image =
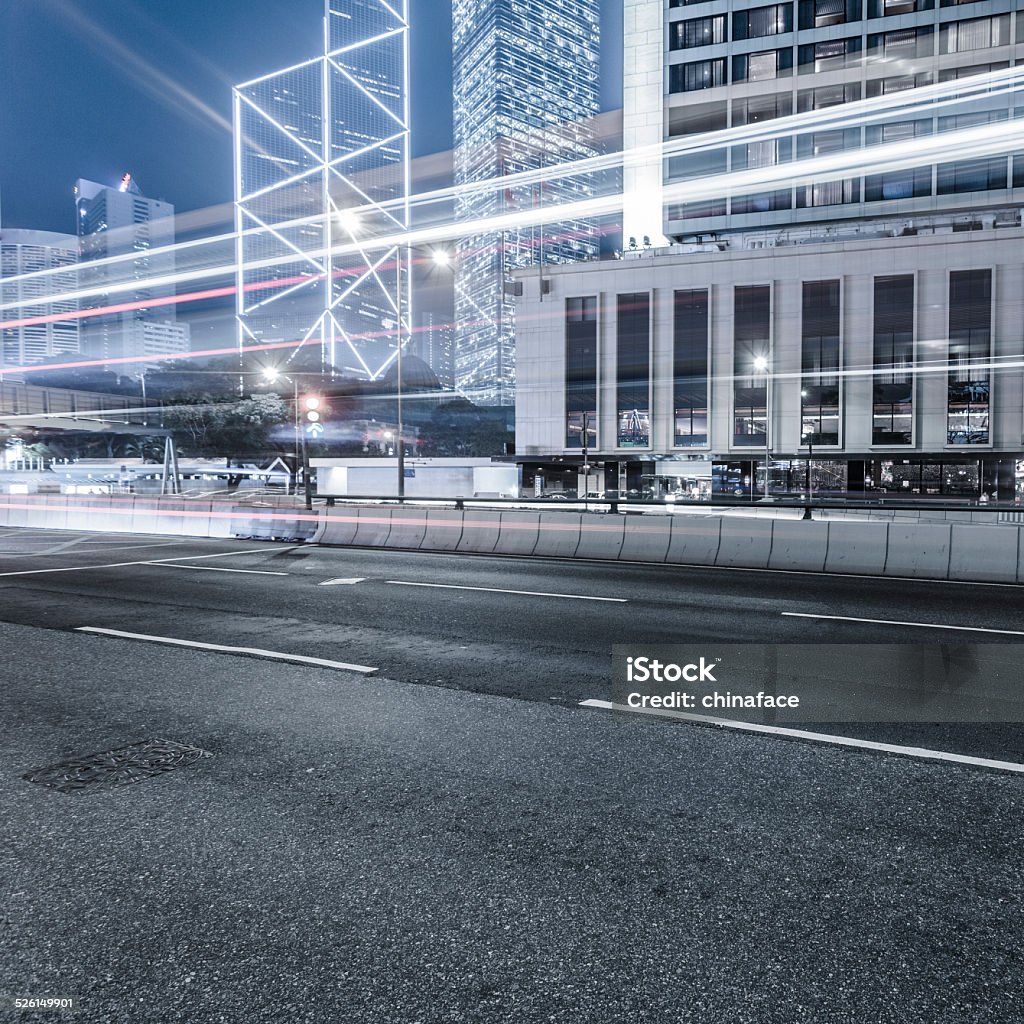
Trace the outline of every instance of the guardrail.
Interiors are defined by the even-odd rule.
[[[806,519],[813,518],[813,511],[867,511],[887,513],[936,512],[1008,517],[1003,521],[1024,523],[1024,506],[1014,503],[928,500],[895,498],[846,499],[785,497],[766,499],[715,498],[708,500],[669,501],[656,499],[630,498],[575,499],[522,497],[518,498],[447,496],[350,495],[316,493],[315,498],[332,507],[339,503],[360,505],[368,502],[395,503],[402,505],[447,505],[461,510],[475,505],[482,507],[543,507],[545,511],[572,510],[606,507],[609,513],[618,514],[623,506],[654,512],[670,512],[676,509],[713,509],[717,508],[770,511],[774,509],[791,509],[803,512]]]

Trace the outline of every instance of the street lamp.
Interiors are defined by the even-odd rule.
[[[765,468],[764,501],[770,501],[770,460],[772,413],[771,403],[772,393],[771,350],[769,345],[768,355],[760,355],[754,358],[754,369],[765,374],[766,402],[765,441]]]

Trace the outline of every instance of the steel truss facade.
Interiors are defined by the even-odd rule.
[[[409,41],[408,0],[325,0],[323,55],[234,88],[236,270],[238,347],[272,343],[321,346],[323,366],[374,380],[385,373],[410,334],[409,262],[394,240],[409,227]],[[373,241],[389,235],[390,242]]]

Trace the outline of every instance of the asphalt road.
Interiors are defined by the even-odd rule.
[[[0,642],[4,643],[0,809],[0,995],[79,997],[86,1022],[632,1022],[1018,1022],[1023,998],[1024,880],[1019,869],[1023,775],[580,708],[580,700],[608,697],[612,643],[748,642],[933,643],[931,627],[785,617],[783,611],[1008,630],[968,638],[1006,643],[1023,626],[1016,589],[692,569],[639,567],[7,530],[0,534]],[[21,779],[31,769],[155,736],[195,745],[213,755],[195,765],[132,785],[67,795]],[[289,653],[374,667],[373,675],[78,632],[81,626]],[[974,753],[1020,759],[1018,728],[945,725],[928,734]],[[847,723],[846,729],[876,737],[891,725]],[[0,1021],[33,1019],[0,1004]]]
[[[905,700],[876,667],[859,702],[834,713],[828,699],[852,693],[850,670],[882,644],[1024,644],[1024,606],[1019,588],[739,570],[610,564],[148,537],[10,530],[0,535],[0,620],[63,630],[95,627],[233,646],[254,647],[375,667],[385,678],[577,707],[582,700],[611,700],[611,652],[615,644],[849,644],[848,657],[823,664],[820,680],[802,680],[808,725],[849,735],[1010,760],[1024,760],[1024,703],[991,717],[1012,719],[1011,724],[964,724],[963,701],[936,710],[943,725],[906,724]]]

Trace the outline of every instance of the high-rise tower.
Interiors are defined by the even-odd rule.
[[[523,171],[595,156],[590,121],[599,111],[599,0],[453,0],[455,178],[457,186],[490,181]],[[513,404],[515,383],[513,306],[504,289],[511,270],[540,263],[564,263],[597,255],[600,246],[592,222],[565,221],[486,234],[474,234],[461,238],[457,252],[455,385],[474,401],[487,404]],[[560,176],[507,188],[480,189],[458,197],[456,215],[460,221],[488,218],[588,198],[594,189],[586,177]]]
[[[314,343],[321,346],[325,365],[372,379],[382,376],[395,357],[397,337],[409,338],[408,262],[401,258],[400,238],[408,226],[409,158],[408,67],[408,0],[325,0],[323,55],[238,86],[234,91],[237,254],[237,313],[240,346],[270,343]]]
[[[175,295],[172,279],[174,272],[174,205],[144,196],[129,173],[124,175],[116,187],[79,179],[74,189],[82,267],[80,278],[81,284],[97,291],[83,306],[99,309],[110,305],[133,304],[136,308],[83,318],[81,332],[82,351],[93,358],[116,360],[110,367],[114,372],[126,374],[139,372],[166,356],[189,350],[190,336],[188,325],[177,322],[173,303],[150,307],[138,304]]]

